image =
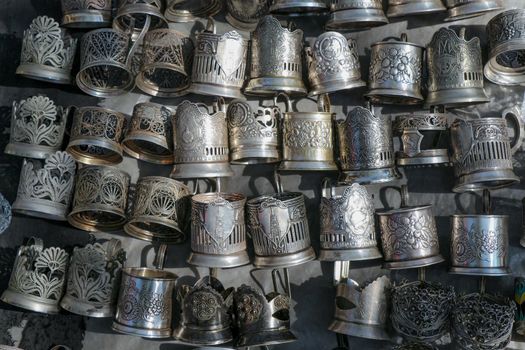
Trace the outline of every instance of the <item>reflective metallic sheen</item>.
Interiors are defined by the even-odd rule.
[[[268,14],[272,0],[226,0],[226,4],[227,12],[225,17],[228,23],[239,30],[248,31],[253,31],[262,17]]]
[[[326,25],[326,30],[345,30],[360,29],[384,25],[388,23],[388,20],[385,16],[383,9],[381,0],[330,0],[330,17]]]
[[[168,24],[163,15],[164,7],[164,1],[160,0],[117,0],[118,4],[118,7],[116,15],[113,21],[113,27],[118,30],[125,32],[132,31],[134,39],[140,40],[139,36],[145,32],[152,29],[167,28]]]
[[[62,26],[70,28],[92,28],[107,27],[111,26],[112,14],[112,0],[61,0],[62,10],[63,15],[62,20]]]
[[[168,0],[166,10],[164,14],[166,19],[171,22],[193,22],[199,18],[206,18],[214,16],[221,11],[223,4],[223,0]]]
[[[503,5],[501,0],[445,0],[445,3],[448,9],[448,16],[444,21],[455,21],[478,16],[483,15],[487,12],[502,9]]]
[[[326,0],[274,0],[270,8],[270,12],[277,15],[289,15],[287,16],[301,15],[322,14],[328,12],[328,8]]]
[[[416,15],[420,15],[433,14],[433,13],[445,11],[446,9],[441,0],[389,0],[387,16],[390,18]]]

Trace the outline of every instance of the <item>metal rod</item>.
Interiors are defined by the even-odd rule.
[[[222,178],[218,177],[216,179],[216,192],[219,193],[221,192],[221,179]]]
[[[209,268],[209,276],[214,278],[217,279],[218,279],[218,277],[219,269],[217,268]]]
[[[343,280],[349,278],[350,265],[350,261],[335,261],[334,264],[334,281],[333,279],[334,286],[336,286]]]
[[[418,270],[418,279],[420,282],[424,282],[426,279],[426,268],[424,267],[420,267]]]
[[[480,294],[483,295],[485,294],[486,290],[486,278],[485,276],[481,276],[480,281]]]

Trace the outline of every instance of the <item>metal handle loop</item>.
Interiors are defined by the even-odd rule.
[[[154,263],[155,268],[160,269],[158,270],[163,270],[165,265],[167,248],[167,244],[161,244],[158,248],[155,258]]]
[[[514,154],[518,151],[522,144],[525,134],[523,128],[523,123],[521,119],[521,111],[516,107],[505,109],[502,114],[502,118],[506,119],[509,118],[513,121],[512,126],[515,133],[514,138],[511,142],[511,153]]]
[[[277,193],[281,194],[284,192],[280,174],[277,170],[277,167],[274,171],[274,181],[276,186],[277,192]]]
[[[278,106],[277,105],[279,97],[283,97],[285,101],[286,111],[287,112],[292,112],[292,106],[291,101],[289,97],[286,93],[282,92],[280,92],[274,96],[274,105]]]

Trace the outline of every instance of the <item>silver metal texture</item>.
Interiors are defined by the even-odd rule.
[[[189,91],[196,94],[216,96],[222,96],[228,98],[243,98],[241,91],[245,78],[248,43],[237,31],[233,30],[220,35],[216,33],[215,23],[211,17],[208,21],[206,30],[200,33],[197,38],[197,45],[195,51],[193,69],[191,78],[192,82]]]
[[[231,318],[230,314],[233,302],[233,298],[234,288],[229,288],[225,290],[221,282],[213,277],[205,277],[197,281],[194,286],[182,285],[177,294],[177,298],[179,302],[181,310],[181,315],[178,327],[174,330],[173,335],[177,342],[192,345],[217,345],[229,342],[233,340],[231,325]]]
[[[404,185],[401,189],[401,207],[398,209],[384,210],[375,212],[378,216],[384,257],[384,268],[393,269],[419,268],[443,262],[444,260],[439,251],[439,241],[435,218],[432,209],[432,205],[414,206],[407,206],[408,198],[408,191]]]
[[[164,14],[166,19],[171,22],[193,22],[199,18],[205,18],[212,17],[219,13],[223,6],[223,0],[168,0],[166,10]]]
[[[483,75],[483,68],[480,43],[479,38],[475,37],[467,41],[465,37],[465,27],[461,27],[459,37],[454,30],[446,28],[440,28],[434,35],[426,50],[428,73],[428,94],[425,103],[426,107],[441,105],[445,107],[457,107],[488,102],[489,100],[484,90]]]
[[[153,29],[168,28],[168,23],[164,16],[164,1],[160,0],[116,0],[118,3],[117,12],[113,21],[113,28],[125,32],[131,31],[133,36],[134,40],[140,41],[140,37],[146,32]]]
[[[389,0],[388,4],[388,8],[387,15],[389,18],[419,15],[433,14],[437,12],[441,12],[446,10],[446,8],[441,0]]]
[[[408,41],[407,35],[404,32],[399,40],[387,41],[383,41],[372,44],[371,57],[368,85],[369,91],[365,96],[374,104],[400,104],[409,105],[422,103],[423,97],[421,93],[422,75],[423,47],[417,44]]]
[[[492,82],[501,85],[525,85],[525,9],[513,9],[501,13],[491,19],[487,25],[487,30],[489,49],[488,61],[485,65],[484,70],[485,77]]]
[[[311,96],[345,90],[349,90],[367,85],[361,78],[360,66],[357,46],[356,41],[341,34],[336,32],[325,32],[318,37],[312,47],[305,47],[305,53],[308,70],[308,75],[310,86],[309,96]]]
[[[251,95],[272,96],[280,92],[284,92],[290,95],[299,96],[306,95],[307,91],[302,78],[303,68],[303,31],[300,29],[294,29],[296,25],[292,22],[288,22],[288,27],[283,27],[275,17],[269,15],[263,17],[259,22],[254,32],[251,33],[251,54],[250,79],[244,91],[247,94]]]
[[[502,9],[503,5],[501,0],[445,0],[445,3],[448,9],[448,16],[444,21],[455,21],[478,16],[485,14],[486,12],[498,10]]]
[[[334,126],[335,114],[331,112],[331,107],[328,95],[324,94],[319,96],[317,102],[317,112],[293,112],[290,102],[287,97],[287,110],[284,114],[282,130],[283,130],[282,142],[283,158],[279,168],[280,171],[337,171],[337,166],[334,160]]]
[[[432,108],[429,112],[425,113],[404,114],[396,116],[394,124],[395,133],[400,137],[401,143],[401,150],[396,153],[396,161],[398,165],[403,166],[436,165],[439,164],[450,164],[450,158],[448,152],[448,143],[440,142],[446,135],[449,128],[448,115],[444,110],[442,111]],[[424,141],[428,141],[437,138],[437,142],[429,143]],[[424,143],[428,145],[422,150]]]
[[[91,165],[111,165],[120,163],[123,159],[123,150],[120,143],[124,135],[127,125],[127,120],[124,114],[106,108],[98,107],[80,107],[75,110],[72,124],[70,132],[70,139],[66,151],[72,155],[78,162]]]
[[[467,350],[471,349],[490,350],[505,350],[511,339],[516,306],[513,300],[500,298],[487,294],[482,294],[475,293],[459,297],[452,312],[452,336],[458,349]]]
[[[510,274],[509,265],[509,240],[508,235],[509,217],[502,215],[453,215],[451,218],[451,246],[450,250],[451,260],[451,265],[450,272],[458,274],[488,276],[486,275],[501,276]]]
[[[199,194],[192,197],[191,228],[191,254],[187,260],[189,264],[213,268],[230,268],[250,264],[250,259],[246,250],[246,229],[244,209],[246,198],[243,194],[214,192]]]
[[[107,28],[92,30],[81,37],[80,54],[80,69],[76,76],[76,84],[83,92],[96,97],[108,97],[120,95],[132,90],[134,86],[134,75],[131,69],[131,58],[133,55],[131,48],[131,38],[129,33]]]
[[[16,70],[16,74],[22,75],[28,78],[60,84],[71,84],[71,71],[76,50],[77,43],[77,39],[72,38],[66,30],[59,27],[59,23],[52,18],[45,16],[39,16],[32,21],[28,29],[24,30],[23,37],[20,64]]]
[[[4,233],[9,227],[11,223],[12,215],[12,209],[10,204],[0,192],[0,234]]]
[[[111,26],[112,16],[112,0],[61,0],[63,18],[62,16],[62,26],[70,28],[92,28],[107,27]]]
[[[328,12],[327,0],[273,0],[270,10],[271,14],[280,15],[294,16],[301,15],[318,15]]]
[[[282,115],[281,109],[277,106],[276,100],[272,105],[260,105],[256,109],[251,107],[247,101],[243,100],[234,100],[228,105],[227,114],[229,136],[230,156],[232,164],[250,164],[273,163],[279,162],[281,158],[280,141],[282,137],[280,127]]]
[[[390,279],[386,276],[382,276],[377,278],[372,282],[366,285],[361,286],[355,281],[351,279],[346,279],[340,282],[336,287],[335,310],[334,319],[328,328],[331,331],[356,337],[379,340],[391,340],[390,336],[387,331],[387,324],[389,304],[389,291],[391,287]]]
[[[112,326],[113,330],[121,333],[148,338],[170,338],[172,331],[172,310],[173,292],[177,275],[163,270],[166,245],[160,245],[156,258],[157,266],[153,268],[123,268],[116,314]]]
[[[494,189],[509,186],[519,182],[519,178],[513,173],[512,156],[522,144],[523,128],[521,122],[520,111],[513,109],[503,111],[503,118],[485,118],[465,120],[457,119],[451,126],[451,140],[453,151],[452,159],[456,178],[456,183],[453,189],[454,192],[476,191],[486,189]],[[515,131],[515,141],[511,145],[507,128],[506,116],[513,120],[512,125]]]
[[[206,104],[183,101],[178,107],[172,121],[174,132],[174,166],[170,176],[175,179],[186,178],[209,178],[234,176],[229,161],[228,133],[224,101],[220,98],[218,102],[214,104],[214,111],[210,113]]]
[[[166,106],[150,102],[143,102],[135,105],[129,126],[126,130],[125,136],[122,142],[122,148],[126,153],[135,158],[148,162],[156,164],[173,164],[173,130],[171,121],[174,111]]]
[[[297,339],[294,334],[290,331],[290,298],[286,295],[281,294],[274,292],[265,296],[256,288],[243,284],[234,292],[234,309],[239,330],[239,336],[236,342],[236,347],[245,347],[268,346],[292,342]]]
[[[44,96],[38,95],[19,101],[13,101],[10,130],[9,143],[6,147],[4,152],[11,155],[40,159],[44,159],[57,151],[61,150],[69,111],[69,108],[65,108],[55,105],[54,101]]]
[[[16,213],[53,220],[65,221],[69,210],[73,193],[76,165],[74,158],[65,152],[58,151],[47,158],[43,161],[28,159],[24,159],[20,175],[18,190],[16,199],[13,205],[12,210]]]
[[[319,260],[324,261],[355,261],[375,259],[383,257],[377,248],[377,245],[374,218],[375,209],[372,198],[365,188],[357,183],[355,183],[350,186],[344,188],[342,195],[335,195],[335,188],[332,187],[332,193],[329,198],[325,196],[321,197],[320,214],[321,227],[320,232],[320,243],[321,249],[319,255]]]
[[[388,20],[383,12],[382,0],[330,0],[330,17],[326,25],[326,30],[352,30],[363,29],[388,24]]]
[[[192,67],[194,50],[194,44],[190,38],[175,30],[171,29],[155,29],[146,33],[143,40],[141,67],[135,79],[136,86],[141,90],[149,95],[161,97],[177,97],[188,93],[188,89],[190,84],[190,76]]]
[[[268,14],[272,0],[226,0],[225,3],[227,11],[225,17],[226,21],[235,28],[245,31],[253,31],[262,17]]]
[[[58,314],[60,311],[59,303],[65,289],[66,279],[66,272],[68,267],[69,257],[68,253],[63,249],[56,247],[44,248],[44,244],[42,240],[38,238],[32,237],[26,244],[19,247],[7,289],[3,293],[0,299],[4,302],[12,305],[32,311],[50,314]]]
[[[68,217],[68,221],[72,226],[85,231],[113,231],[121,229],[126,220],[126,207],[130,178],[128,174],[116,168],[107,166],[88,166],[82,168],[77,172],[72,209]]]
[[[394,346],[390,349],[393,350],[438,350],[438,348],[430,344],[427,344],[416,342],[412,343],[408,343],[400,345]]]
[[[373,113],[369,106],[369,108],[357,107],[350,111],[347,115],[346,120],[340,120],[336,123],[338,135],[339,151],[339,160],[341,167],[341,174],[339,179],[341,183],[350,184],[356,182],[361,184],[384,183],[396,180],[401,176],[396,168],[395,163],[391,118],[383,118]]]
[[[390,317],[392,325],[396,332],[406,340],[412,342],[431,344],[448,333],[450,328],[450,317],[455,303],[456,295],[453,286],[443,286],[439,284],[420,281],[404,283],[392,287],[391,294],[392,307]]]
[[[191,192],[187,186],[180,182],[172,179],[158,176],[148,176],[140,179],[137,183],[134,196],[134,203],[132,213],[128,221],[124,227],[125,232],[136,238],[149,241],[174,244],[185,242],[190,212],[190,198]]]
[[[315,254],[310,242],[310,236],[305,204],[303,194],[296,192],[286,192],[261,196],[247,201],[247,211],[248,229],[253,241],[255,253],[254,265],[259,268],[272,268],[293,266],[302,264],[315,259]]]
[[[71,259],[68,270],[67,285],[65,294],[60,303],[61,307],[70,312],[84,316],[100,318],[107,317],[113,317],[115,312],[122,267],[126,259],[126,253],[121,247],[121,241],[117,239],[112,239],[104,243],[97,243],[89,244],[81,248],[75,247]]]

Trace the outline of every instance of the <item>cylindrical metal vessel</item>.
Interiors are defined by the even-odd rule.
[[[330,0],[330,17],[326,25],[326,30],[346,30],[359,29],[384,25],[389,22],[384,13],[381,0]]]
[[[270,12],[277,15],[286,15],[291,16],[304,15],[321,14],[328,11],[328,8],[326,0],[273,0],[272,4],[270,8]]]
[[[268,14],[272,0],[226,0],[226,4],[227,12],[225,17],[228,23],[238,29],[245,31],[253,31],[262,17]]]
[[[171,22],[179,22],[184,23],[189,22],[193,22],[200,18],[206,18],[215,16],[219,12],[220,12],[223,6],[223,1],[219,0],[168,0],[166,10],[164,14],[167,20]]]
[[[433,14],[433,13],[445,11],[446,9],[441,0],[389,0],[388,4],[388,8],[387,17],[399,17],[417,15]]]
[[[455,21],[478,16],[485,14],[486,12],[498,10],[503,7],[501,0],[445,0],[445,3],[448,9],[448,16],[444,21]]]
[[[502,215],[453,215],[451,218],[451,265],[450,272],[459,274],[474,275],[492,275],[496,276],[507,275],[510,273],[508,266],[509,262],[509,242],[508,233],[509,217]]]
[[[131,32],[134,40],[138,39],[143,30],[147,31],[153,29],[164,28],[168,28],[168,24],[163,14],[164,10],[164,0],[117,0],[118,5],[116,14],[113,23],[113,27],[117,30],[124,32]]]
[[[100,0],[96,1],[76,0],[61,0],[62,10],[63,15],[62,20],[62,26],[70,28],[89,28],[110,27],[112,18],[112,0]]]

